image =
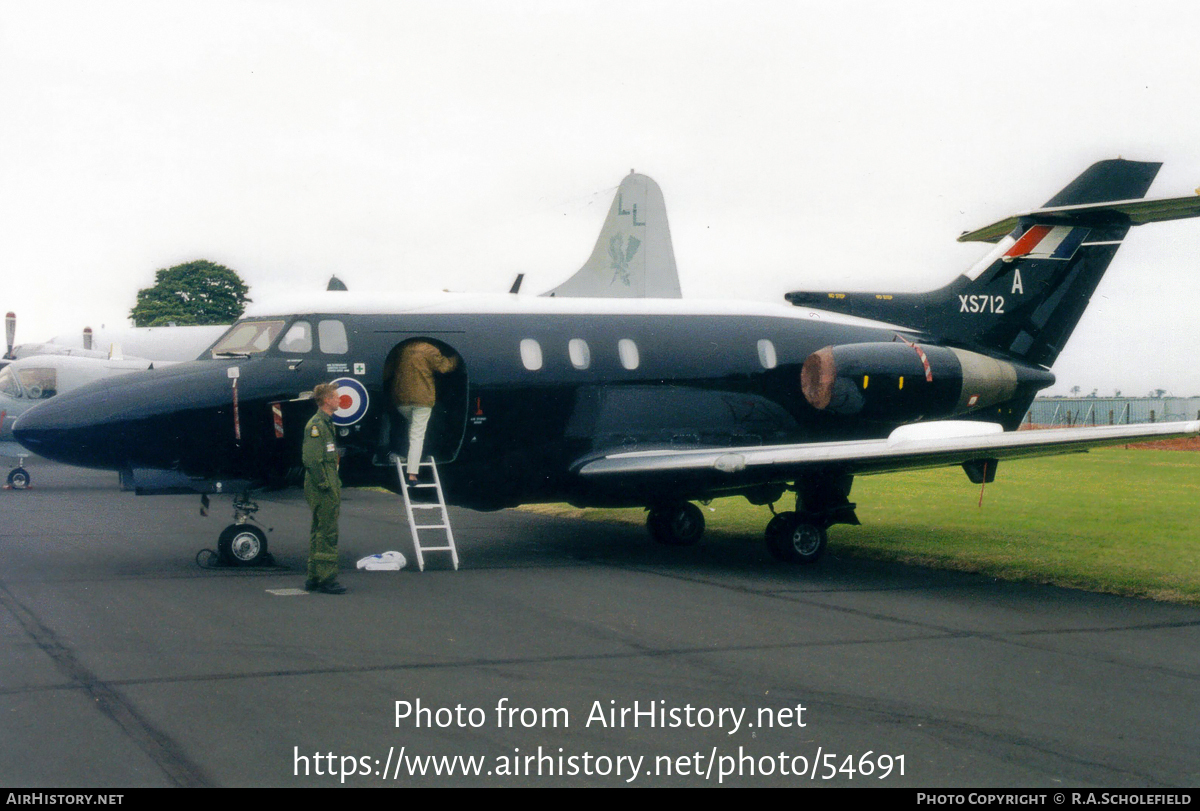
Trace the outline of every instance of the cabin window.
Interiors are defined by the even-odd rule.
[[[18,398],[22,396],[18,383],[11,367],[6,367],[0,370],[0,392],[6,395],[14,398]]]
[[[541,346],[535,339],[523,339],[520,343],[520,351],[522,362],[525,368],[530,371],[538,371],[542,366],[543,360]]]
[[[625,338],[618,341],[618,351],[620,360],[623,367],[628,370],[633,370],[637,369],[640,363],[639,351],[637,345],[632,339]]]
[[[591,359],[590,356],[590,348],[585,340],[576,338],[569,341],[568,347],[570,360],[574,368],[581,370],[589,368]]]
[[[318,335],[321,352],[328,354],[346,354],[348,350],[348,343],[346,330],[344,324],[338,320],[323,320],[318,323]]]
[[[306,353],[311,351],[313,346],[313,340],[311,324],[306,321],[296,321],[288,330],[279,344],[279,351],[286,353]]]
[[[284,325],[284,320],[271,320],[269,321],[245,321],[234,324],[211,351],[214,357],[225,355],[245,355],[264,352],[281,332]]]
[[[41,399],[46,399],[53,396],[57,393],[56,378],[56,370],[52,368],[21,368],[16,372],[26,397],[36,400]]]
[[[764,369],[772,369],[776,367],[777,363],[777,359],[775,347],[771,341],[766,339],[758,340],[757,346],[758,356],[760,363]]]

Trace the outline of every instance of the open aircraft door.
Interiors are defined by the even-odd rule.
[[[434,374],[436,400],[426,434],[423,455],[431,455],[441,464],[452,462],[456,459],[463,443],[470,407],[468,373],[465,360],[452,345],[431,337],[420,336],[401,341],[389,352],[384,368],[383,390],[386,413],[381,415],[380,438],[382,444],[389,445],[392,452],[406,456],[408,428],[404,420],[396,410],[392,397],[393,383],[404,348],[418,340],[435,346],[446,358],[455,359],[455,367],[451,371]]]

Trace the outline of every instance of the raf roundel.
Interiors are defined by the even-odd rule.
[[[332,416],[333,424],[340,426],[348,426],[361,420],[366,413],[369,403],[368,393],[363,385],[357,380],[353,378],[338,378],[332,382],[337,388],[339,399],[339,406]]]

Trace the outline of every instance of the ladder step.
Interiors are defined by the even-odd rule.
[[[417,468],[427,467],[432,470],[432,483],[408,483],[404,462],[396,460],[397,471],[403,488],[401,492],[405,506],[419,568],[424,571],[424,552],[450,552],[454,569],[458,570],[459,560],[442,490],[436,463],[430,456],[429,461],[418,461]],[[415,510],[440,510],[443,523],[424,525],[416,524]],[[444,545],[438,546],[423,545],[418,534],[422,531],[440,531],[444,533]],[[417,488],[436,490],[436,503],[429,503],[423,499],[420,503],[414,503],[410,491]]]

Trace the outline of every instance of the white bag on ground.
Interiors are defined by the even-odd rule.
[[[362,558],[357,563],[357,568],[368,571],[391,571],[403,569],[406,565],[406,560],[403,554],[397,551],[387,551]]]

